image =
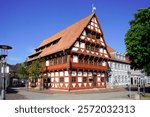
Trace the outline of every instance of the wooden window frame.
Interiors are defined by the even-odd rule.
[[[62,57],[58,57],[58,64],[62,64]]]
[[[67,63],[67,55],[64,55],[63,58],[63,63]]]
[[[80,58],[79,56],[79,63],[82,64],[84,63],[84,58]]]
[[[76,77],[72,77],[72,83],[76,83],[77,79],[76,81]]]
[[[57,63],[57,58],[54,58],[54,65],[57,65],[58,61]]]
[[[102,83],[103,82],[106,81],[104,79],[106,78],[102,77],[100,78]]]
[[[49,66],[53,65],[54,63],[53,64],[53,59],[50,59],[49,62]]]
[[[89,59],[89,64],[93,65],[93,59]]]
[[[90,45],[91,51],[95,51],[95,48],[92,44],[91,47]]]
[[[95,47],[95,52],[99,52],[99,47]]]
[[[64,81],[64,77],[60,77],[59,81],[60,79],[60,83],[63,83]]]
[[[83,83],[87,83],[87,77],[83,77]]]
[[[93,82],[93,78],[91,77],[90,76],[88,80],[90,83]]]
[[[84,64],[88,64],[88,59],[84,58]]]
[[[90,44],[86,44],[86,50],[90,50],[91,49]]]

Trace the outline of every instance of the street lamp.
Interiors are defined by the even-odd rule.
[[[3,86],[1,92],[2,99],[5,100],[5,91],[6,85],[5,87],[6,83],[5,85],[6,81],[5,74],[5,68],[6,70],[5,65],[6,64],[5,61],[6,63],[5,59],[7,56],[9,48],[10,49],[12,49],[12,47],[7,45],[0,45],[0,51],[1,49],[0,53],[1,51],[0,56],[0,58],[2,65],[3,79]]]
[[[141,74],[141,80],[143,81],[142,84],[143,91],[143,95],[145,95],[145,82],[144,71],[142,69]]]
[[[108,79],[111,77],[112,73],[112,71],[110,67],[108,67],[107,76],[107,82],[109,82],[109,85],[111,83],[111,87],[112,89],[112,85],[111,81]]]
[[[128,95],[131,99],[131,76],[130,78],[131,72],[129,70],[127,73],[129,78],[129,82],[128,86],[129,90],[129,95]]]

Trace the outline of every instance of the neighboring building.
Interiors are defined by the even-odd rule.
[[[143,85],[144,82],[146,85],[150,84],[150,76],[147,76],[146,73],[141,72],[141,70],[131,70],[131,85],[140,85],[138,84]]]
[[[136,70],[130,69],[130,63],[128,57],[126,57],[124,53],[120,53],[115,51],[115,50],[108,46],[107,46],[111,57],[108,62],[111,73],[110,78],[109,76],[107,85],[108,87],[119,86],[126,86],[127,84],[130,85],[130,84],[133,85],[139,85],[137,84],[143,85],[145,82],[146,86],[148,84],[150,84],[150,77],[149,77],[144,73],[141,72],[141,70]]]
[[[130,84],[130,75],[129,77],[130,73],[129,75],[130,69],[130,63],[128,59],[125,55],[125,54],[117,52],[113,49],[111,47],[107,46],[108,48],[108,50],[111,56],[111,58],[110,58],[108,63],[110,68],[111,74],[108,80],[108,85],[109,87],[118,86],[127,86],[125,85]]]
[[[106,76],[108,68],[108,59],[110,56],[108,52],[106,43],[104,39],[102,30],[98,21],[98,19],[95,13],[94,13],[66,28],[63,30],[46,39],[41,43],[39,47],[35,49],[35,53],[29,56],[28,62],[30,63],[31,62],[39,58],[41,58],[45,60],[45,61],[41,70],[41,73],[42,77],[47,74],[49,78],[49,82],[48,84],[49,88],[56,89],[72,90],[77,89],[83,89],[102,88],[106,88]]]

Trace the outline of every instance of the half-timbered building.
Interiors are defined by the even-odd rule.
[[[35,52],[31,55],[29,57],[27,62],[31,62],[39,58],[43,58],[45,60],[43,65],[41,69],[41,74],[42,76],[47,75],[49,79],[48,88],[55,89],[73,90],[80,89],[104,88],[106,88],[106,77],[108,66],[108,59],[110,56],[107,49],[107,45],[104,39],[103,32],[100,25],[97,17],[95,13],[92,13],[92,14],[79,21],[46,39],[41,43],[39,47],[35,49]]]

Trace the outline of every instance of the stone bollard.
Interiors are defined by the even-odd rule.
[[[135,100],[140,100],[140,94],[135,94]]]

